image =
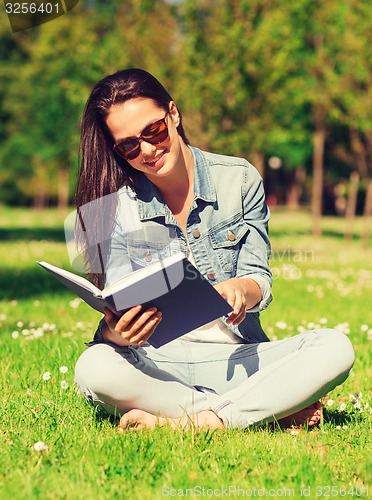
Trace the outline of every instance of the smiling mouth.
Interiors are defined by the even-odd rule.
[[[163,157],[166,151],[165,149],[164,151],[163,151],[153,159],[149,161],[144,162],[149,165],[153,165],[154,164],[160,159]]]

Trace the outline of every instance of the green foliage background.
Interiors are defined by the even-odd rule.
[[[322,127],[326,139],[325,176],[334,182],[339,175],[348,176],[351,170],[358,169],[365,187],[372,170],[372,82],[371,9],[369,0],[293,0],[184,0],[179,2],[138,0],[115,0],[108,2],[98,0],[94,2],[81,2],[68,14],[41,26],[13,34],[2,5],[0,20],[0,198],[4,203],[46,205],[51,200],[62,205],[72,198],[78,160],[79,121],[86,100],[93,85],[106,75],[127,67],[141,67],[153,73],[170,91],[183,113],[186,130],[194,145],[221,153],[245,156],[261,170],[270,156],[280,156],[286,171],[304,164],[311,174],[315,132]]]

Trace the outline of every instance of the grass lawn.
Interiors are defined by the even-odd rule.
[[[256,428],[196,433],[159,428],[152,432],[117,434],[117,423],[109,420],[103,412],[91,408],[75,390],[73,383],[74,363],[92,336],[100,315],[92,310],[35,264],[35,260],[46,260],[59,266],[70,268],[63,235],[64,215],[52,210],[37,212],[31,210],[0,207],[0,372],[0,499],[155,499],[174,496],[226,497],[319,498],[332,497],[372,497],[371,429],[372,425],[371,353],[372,337],[372,249],[362,250],[356,238],[347,246],[342,239],[343,223],[341,219],[325,218],[323,224],[325,237],[316,240],[311,235],[311,221],[308,212],[289,213],[279,209],[273,212],[270,227],[274,301],[261,316],[262,322],[271,339],[281,339],[317,325],[336,327],[349,335],[356,352],[356,363],[348,380],[328,395],[323,425],[316,429],[292,434],[286,431]],[[37,451],[33,446],[41,440],[47,449]],[[361,220],[356,222],[356,232],[361,230]]]

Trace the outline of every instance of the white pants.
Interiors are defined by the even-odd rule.
[[[141,347],[120,347],[113,344],[103,343],[91,346],[79,358],[75,371],[75,380],[84,396],[93,403],[101,405],[111,413],[120,415],[132,409],[141,409],[159,416],[174,417],[194,414],[210,408],[224,421],[225,427],[246,427],[253,422],[264,423],[290,415],[317,401],[346,379],[354,363],[354,351],[348,338],[342,333],[329,329],[317,329],[282,340],[255,344],[219,344],[190,342],[178,339],[157,349],[149,345]]]

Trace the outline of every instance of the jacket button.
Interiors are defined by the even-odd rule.
[[[228,230],[228,238],[230,241],[234,241],[236,237],[235,238],[235,234],[232,231]]]
[[[207,278],[211,280],[215,279],[215,277],[214,273],[208,273],[207,276]]]
[[[196,239],[200,237],[200,231],[198,230],[194,230],[193,233],[194,238],[196,238]]]

